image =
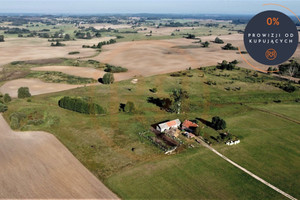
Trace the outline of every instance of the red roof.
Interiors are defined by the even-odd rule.
[[[187,128],[194,127],[198,127],[198,125],[197,124],[192,122],[188,120],[185,120],[182,125],[182,126]]]
[[[166,123],[169,127],[175,126],[176,125],[176,121],[174,120],[172,121],[170,121]]]

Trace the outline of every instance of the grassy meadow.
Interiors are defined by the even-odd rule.
[[[42,130],[50,132],[56,136],[89,170],[105,183],[114,192],[125,199],[285,199],[279,194],[242,172],[200,145],[195,145],[193,149],[185,145],[174,155],[164,155],[162,151],[140,137],[138,133],[149,129],[150,125],[161,121],[179,118],[180,120],[200,118],[210,121],[212,117],[218,115],[227,121],[227,130],[240,138],[241,143],[235,146],[227,146],[221,143],[214,142],[209,136],[217,133],[208,127],[203,128],[202,135],[207,135],[207,139],[213,141],[213,147],[231,159],[272,184],[297,198],[300,198],[299,181],[300,152],[298,148],[300,144],[299,135],[300,125],[286,119],[255,109],[259,107],[297,119],[300,109],[299,102],[295,102],[300,96],[299,85],[295,84],[297,90],[291,94],[269,84],[271,82],[283,81],[270,75],[258,74],[253,71],[242,69],[230,71],[224,71],[210,67],[203,70],[195,69],[182,72],[176,77],[167,74],[148,77],[138,77],[138,84],[132,84],[130,80],[118,82],[111,85],[103,85],[84,87],[57,93],[35,96],[29,99],[16,99],[8,104],[9,109],[4,115],[8,122],[11,114],[15,112],[24,113],[27,117],[20,122],[20,130]],[[84,115],[60,108],[57,103],[62,96],[83,97],[88,97],[106,109],[106,114],[97,116]],[[146,101],[149,97],[160,98],[169,97],[173,88],[182,88],[188,92],[189,98],[184,102],[182,114],[169,113]],[[137,110],[135,114],[130,114],[119,112],[119,105],[128,101],[133,101]],[[44,121],[36,126],[27,122],[33,119],[40,119]],[[151,88],[158,88],[156,93],[150,92]],[[281,103],[273,103],[280,99]],[[57,123],[52,123],[55,117]]]

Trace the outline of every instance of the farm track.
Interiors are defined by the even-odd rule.
[[[248,170],[243,167],[239,165],[222,154],[220,153],[216,150],[207,144],[201,139],[200,142],[201,145],[207,148],[213,152],[217,155],[225,160],[237,168],[241,170],[249,175],[258,181],[264,184],[277,192],[281,194],[289,199],[293,200],[297,200],[296,198],[281,190],[275,186],[266,181]]]
[[[279,117],[295,123],[300,124],[300,121],[296,120],[285,115],[274,112],[260,108],[256,108],[248,106],[249,107],[256,110],[267,113],[271,115]]]

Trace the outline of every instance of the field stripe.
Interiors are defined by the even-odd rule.
[[[273,185],[261,178],[244,168],[231,160],[222,154],[218,152],[218,151],[206,144],[207,143],[202,142],[203,146],[207,147],[209,149],[222,158],[231,164],[243,171],[257,180],[274,190],[288,198],[292,200],[297,200],[297,199],[283,191]]]

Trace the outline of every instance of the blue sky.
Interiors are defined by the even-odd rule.
[[[275,3],[283,5],[290,8],[298,15],[300,15],[300,0],[274,0],[270,1],[260,0],[0,0],[0,13],[34,13],[57,14],[94,14],[117,13],[160,13],[195,14],[255,14],[262,11],[271,9],[281,11],[289,15],[292,14],[278,6],[262,6],[263,3]]]

